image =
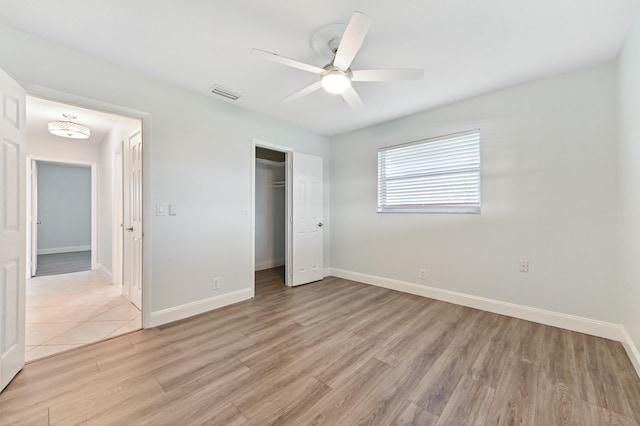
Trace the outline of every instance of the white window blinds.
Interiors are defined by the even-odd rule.
[[[378,212],[435,212],[480,213],[480,134],[479,130],[464,132],[380,149],[378,153]]]

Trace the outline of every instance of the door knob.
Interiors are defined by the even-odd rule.
[[[129,232],[133,232],[134,228],[132,227],[130,227],[125,229]]]
[[[317,226],[319,227],[323,227],[324,226],[322,222],[319,222]]]

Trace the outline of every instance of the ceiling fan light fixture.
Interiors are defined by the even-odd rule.
[[[48,131],[52,134],[58,136],[75,139],[87,139],[90,135],[90,129],[87,127],[71,121],[72,120],[77,118],[76,116],[69,114],[62,114],[68,120],[64,121],[52,121],[48,123]]]
[[[322,87],[328,92],[334,94],[340,94],[345,92],[351,85],[351,81],[346,73],[338,69],[333,69],[323,74],[321,81]]]

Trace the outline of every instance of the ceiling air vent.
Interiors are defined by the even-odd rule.
[[[241,95],[234,93],[227,89],[219,85],[214,85],[210,88],[210,92],[213,94],[221,96],[235,101],[236,100],[241,97]]]

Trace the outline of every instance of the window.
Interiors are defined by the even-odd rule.
[[[480,213],[480,134],[479,130],[474,130],[380,149],[378,153],[378,212],[434,212],[457,213]]]

